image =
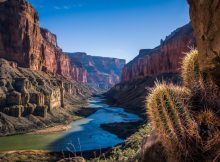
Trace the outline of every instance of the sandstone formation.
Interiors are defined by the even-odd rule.
[[[220,32],[220,1],[216,0],[188,0],[188,2],[190,6],[190,15],[192,23],[195,33],[196,41],[198,46],[199,56],[199,60],[201,71],[205,73],[206,74],[210,74],[219,87],[220,85]]]
[[[71,60],[73,61],[78,60],[85,68],[87,72],[88,76],[88,83],[94,86],[104,89],[108,89],[112,87],[116,84],[120,82],[120,78],[122,70],[125,64],[125,60],[121,59],[111,58],[104,57],[92,56],[88,55],[85,53],[77,52],[79,53],[67,53]]]
[[[133,60],[127,64],[126,65],[123,69],[122,77],[122,81],[130,81],[148,76],[154,76],[165,73],[176,73],[179,71],[181,60],[185,54],[183,53],[188,51],[190,46],[191,47],[195,46],[195,41],[191,24],[187,24],[171,33],[165,40],[161,40],[161,45],[153,49],[150,49],[140,50],[139,55]]]
[[[48,111],[58,108],[64,107],[64,96],[66,92],[70,95],[80,95],[79,92],[80,91],[84,91],[80,89],[80,86],[76,88],[75,83],[65,80],[63,80],[57,76],[55,76],[51,73],[46,73],[38,71],[32,71],[28,69],[22,68],[15,68],[11,66],[9,62],[3,59],[0,59],[0,77],[2,83],[0,87],[1,97],[1,107],[0,111],[8,115],[17,117],[26,116],[31,114],[46,117]],[[79,91],[75,91],[76,89],[80,90]]]
[[[187,24],[171,33],[171,35],[167,36],[165,40],[160,42],[162,44],[154,49],[149,49],[141,50],[138,56],[132,61],[125,65],[122,75],[122,82],[111,89],[105,95],[109,97],[111,103],[116,103],[122,106],[135,113],[137,113],[145,118],[146,118],[145,99],[148,93],[149,88],[153,86],[156,80],[161,81],[166,80],[164,81],[176,83],[181,81],[178,74],[179,72],[181,60],[184,56],[184,52],[188,52],[190,46],[195,46],[195,41],[193,31],[191,25]]]
[[[61,48],[59,48],[57,44],[57,40],[56,35],[55,35],[46,29],[41,28],[41,33],[44,39],[43,41],[42,50],[43,53],[42,54],[44,62],[43,70],[49,71],[55,73],[57,73],[65,77],[66,78],[71,79],[85,83],[87,82],[87,75],[86,71],[81,64],[76,61],[78,60],[70,60],[68,56],[64,53],[63,53]]]
[[[33,70],[41,70],[59,74],[66,78],[71,79],[82,82],[86,82],[86,74],[85,69],[70,62],[69,58],[63,53],[61,48],[58,47],[57,40],[56,36],[47,30],[39,27],[39,20],[38,15],[34,8],[25,0],[9,0],[0,2],[0,23],[4,25],[0,25],[0,57],[17,63],[21,67],[29,68]],[[75,72],[80,74],[75,75]]]
[[[25,68],[17,67],[15,63],[4,59],[0,59],[0,127],[0,135],[11,134],[15,133],[22,132],[26,129],[30,129],[40,127],[44,127],[54,122],[58,122],[64,120],[68,120],[70,111],[74,104],[80,104],[82,100],[87,98],[93,94],[94,90],[86,85],[78,82],[64,79],[61,76],[48,72],[30,70],[29,68]]]
[[[17,62],[19,66],[27,67],[32,69],[37,70],[41,69],[42,65],[42,55],[41,51],[42,37],[40,33],[39,23],[38,20],[39,20],[38,15],[35,11],[33,7],[24,0],[9,0],[0,2],[0,25],[1,23],[0,30],[0,57],[13,61]]]

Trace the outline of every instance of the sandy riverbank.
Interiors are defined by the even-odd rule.
[[[57,125],[57,126],[46,128],[38,130],[28,133],[29,134],[44,134],[53,133],[66,131],[72,127],[69,125]]]

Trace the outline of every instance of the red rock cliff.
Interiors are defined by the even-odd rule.
[[[55,35],[46,29],[41,28],[41,33],[43,37],[44,38],[42,47],[44,64],[46,69],[51,72],[57,73],[67,78],[82,82],[87,82],[87,74],[85,69],[73,60],[69,60],[71,59],[63,52],[62,53],[62,49],[58,47],[56,35]]]
[[[88,74],[88,83],[94,86],[104,89],[108,89],[112,87],[116,84],[120,82],[120,78],[122,70],[125,64],[125,60],[121,59],[113,58],[102,57],[94,56],[87,55],[86,53],[79,52],[77,53],[67,53],[71,59],[76,60],[78,60],[85,68]]]
[[[40,33],[39,23],[38,20],[39,20],[38,15],[35,11],[33,7],[24,0],[8,0],[0,2],[0,57],[13,61],[17,62],[19,66],[28,67],[32,69],[37,70],[41,69],[42,65],[42,55],[41,51],[42,37]]]
[[[56,35],[55,35],[47,30],[39,27],[39,20],[38,15],[34,8],[25,0],[8,0],[0,2],[0,57],[8,60],[17,62],[19,66],[32,69],[33,70],[41,70],[43,69],[53,73],[57,73],[67,78],[82,82],[86,82],[87,75],[84,69],[70,62],[68,56],[64,54],[60,48],[58,47]]]
[[[159,75],[163,73],[172,73],[178,72],[180,65],[181,60],[184,56],[184,52],[187,52],[189,49],[189,47],[195,46],[195,40],[192,29],[191,24],[187,24],[171,33],[165,40],[161,40],[161,45],[155,48],[156,49],[151,49],[141,50],[138,56],[124,67],[122,75],[122,80],[125,81],[129,81],[134,80],[148,76],[154,76]]]

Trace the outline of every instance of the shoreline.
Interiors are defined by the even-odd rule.
[[[77,116],[76,117],[75,115],[76,119],[67,124],[63,124],[61,123],[57,125],[53,126],[40,129],[38,129],[24,134],[38,135],[41,134],[47,134],[60,132],[64,132],[70,129],[71,129],[71,123],[85,118],[91,115],[97,111],[99,109],[97,108],[88,108],[82,107],[77,113],[76,111]]]
[[[62,125],[58,125],[50,127],[37,130],[33,131],[34,132],[25,133],[31,135],[48,134],[51,133],[63,132],[69,130],[71,127],[69,123],[69,125],[65,125],[61,124]]]

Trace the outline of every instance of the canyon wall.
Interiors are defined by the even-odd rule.
[[[81,64],[77,62],[77,60],[70,59],[62,50],[60,47],[58,47],[56,35],[55,35],[48,30],[43,28],[41,28],[41,35],[43,36],[42,55],[44,61],[44,65],[43,68],[50,72],[57,73],[65,77],[66,78],[71,79],[85,83],[87,82],[87,75],[86,71]]]
[[[181,81],[179,74],[180,67],[182,58],[183,58],[186,52],[190,50],[189,46],[190,47],[196,46],[195,41],[193,30],[191,24],[187,24],[171,33],[165,40],[161,40],[161,44],[157,47],[153,49],[146,49],[140,50],[139,55],[130,62],[126,64],[123,70],[122,77],[122,82],[118,84],[109,90],[105,95],[109,98],[109,102],[112,104],[116,104],[126,108],[128,110],[138,114],[146,118],[146,114],[145,101],[149,89],[155,85],[155,81],[157,80],[161,82],[163,81],[175,83],[180,83]]]
[[[35,11],[33,7],[24,0],[8,0],[0,2],[0,56],[8,60],[17,62],[19,66],[30,68],[34,70],[40,70],[42,66],[42,52],[41,54],[42,37],[40,32],[38,15]]]
[[[199,60],[201,71],[206,74],[209,74],[219,87],[220,87],[220,1],[216,0],[188,0],[188,1],[190,8],[190,15],[193,27],[195,31],[196,42],[197,42],[199,54]]]
[[[165,73],[177,73],[179,70],[181,61],[185,54],[183,53],[189,51],[189,47],[191,47],[195,46],[195,41],[191,24],[187,24],[171,33],[169,36],[167,36],[165,40],[161,40],[161,45],[153,49],[148,49],[140,50],[139,55],[133,60],[126,65],[123,69],[122,77],[122,81],[131,81],[137,79],[143,78],[147,76],[154,76],[159,75]]]
[[[113,58],[102,57],[94,56],[87,55],[86,53],[77,52],[79,53],[67,53],[69,57],[73,60],[78,60],[85,68],[87,72],[88,76],[88,83],[94,86],[104,89],[108,89],[112,87],[116,84],[120,82],[120,78],[122,70],[125,64],[125,60],[121,59]]]
[[[32,69],[33,70],[42,70],[51,72],[59,74],[66,78],[75,80],[81,82],[87,82],[85,69],[80,66],[75,65],[62,51],[62,49],[58,47],[56,35],[45,29],[39,27],[39,18],[37,13],[33,7],[25,0],[9,0],[0,2],[0,57],[12,61],[17,62],[18,66]],[[75,74],[75,72],[79,73],[81,74]]]

